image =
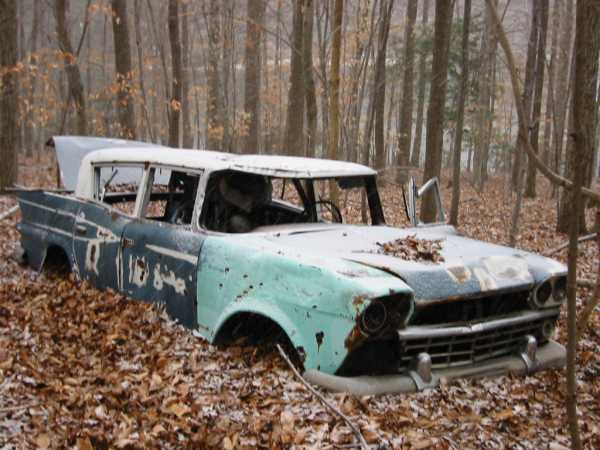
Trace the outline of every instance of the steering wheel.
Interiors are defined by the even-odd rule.
[[[325,206],[327,210],[329,210],[331,214],[332,218],[332,222],[337,223],[343,223],[343,217],[341,211],[336,204],[329,200],[320,199],[314,202],[315,207],[320,204]]]

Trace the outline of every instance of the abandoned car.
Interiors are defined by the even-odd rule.
[[[410,182],[405,194],[405,207],[414,226],[400,229],[387,226],[376,183],[376,172],[365,166],[347,162],[280,156],[228,154],[210,151],[182,150],[127,141],[96,138],[56,137],[54,141],[66,191],[19,190],[21,244],[29,264],[38,270],[49,260],[63,257],[76,274],[98,288],[112,288],[137,299],[164,304],[169,315],[211,342],[225,343],[247,332],[258,333],[275,327],[287,337],[308,381],[333,389],[365,394],[419,390],[437,385],[442,378],[473,377],[513,372],[522,374],[563,365],[566,350],[552,339],[566,287],[566,268],[555,261],[523,251],[465,238],[445,223],[420,224],[415,214],[418,197],[428,190],[440,201],[435,181],[418,189]],[[369,224],[350,224],[359,219],[361,202]]]

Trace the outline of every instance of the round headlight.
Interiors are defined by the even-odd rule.
[[[556,279],[553,286],[552,294],[553,300],[560,303],[564,302],[567,296],[566,294],[567,278],[565,277],[561,277]]]
[[[538,305],[542,306],[546,304],[552,293],[552,286],[551,281],[547,280],[540,285],[537,289],[535,294]]]
[[[373,301],[363,312],[361,316],[361,327],[363,331],[369,334],[376,333],[382,329],[386,323],[387,319],[387,310],[385,305],[380,301]]]

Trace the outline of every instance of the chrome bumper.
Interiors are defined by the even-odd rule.
[[[316,370],[306,370],[302,376],[309,382],[335,392],[346,392],[360,396],[404,392],[414,392],[438,386],[442,380],[451,380],[459,378],[477,378],[498,376],[508,374],[525,375],[544,370],[563,367],[566,362],[566,349],[555,341],[550,341],[539,347],[527,339],[523,344],[522,350],[519,354],[510,355],[470,365],[440,369],[433,369],[427,367],[427,361],[423,362],[426,367],[419,367],[419,360],[413,370],[405,374],[394,375],[374,376],[345,377],[327,374]]]

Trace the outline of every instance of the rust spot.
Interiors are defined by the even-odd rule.
[[[359,324],[357,319],[357,322],[351,331],[346,338],[344,342],[344,347],[350,352],[362,344],[367,337],[361,332]]]
[[[303,364],[305,362],[306,358],[306,353],[303,347],[302,346],[298,346],[296,349],[300,360]]]
[[[322,345],[324,337],[324,335],[323,331],[320,331],[315,334],[315,335],[318,348],[318,352],[320,350],[320,346]]]
[[[470,278],[470,270],[463,266],[456,266],[454,267],[449,267],[447,268],[448,272],[450,272],[458,283],[462,284],[469,280]]]
[[[361,306],[369,299],[366,295],[360,294],[353,297],[352,304],[358,314],[361,310]]]

